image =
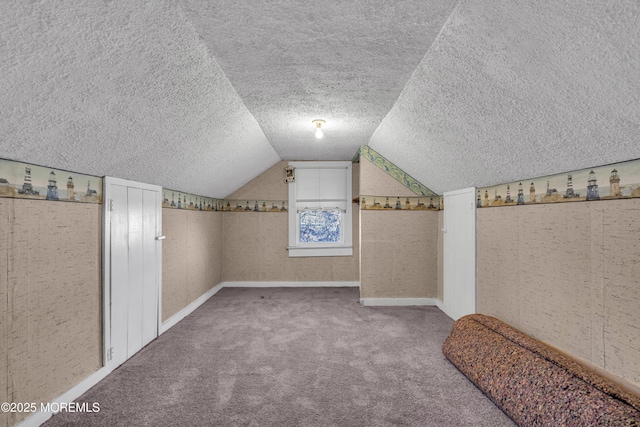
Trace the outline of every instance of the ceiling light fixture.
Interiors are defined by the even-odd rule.
[[[316,119],[311,121],[316,125],[315,138],[319,139],[323,138],[323,134],[322,125],[327,122],[326,121],[322,119]]]

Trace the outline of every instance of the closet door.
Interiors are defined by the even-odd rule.
[[[443,310],[447,315],[455,320],[465,315],[476,312],[476,212],[475,187],[467,189],[444,193],[444,251]]]
[[[107,177],[105,181],[105,292],[105,335],[106,361],[114,367],[122,363],[158,336],[160,305],[161,249],[161,188]]]

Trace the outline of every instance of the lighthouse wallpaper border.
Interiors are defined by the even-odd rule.
[[[0,159],[0,197],[72,202],[89,203],[102,204],[102,178],[83,174],[3,159]]]
[[[249,200],[221,199],[211,198],[164,188],[163,189],[163,200],[162,207],[169,209],[179,209],[205,211],[244,212],[288,212],[288,200],[271,200],[253,199]]]
[[[396,211],[401,210],[408,211],[441,210],[443,205],[442,196],[425,196],[417,197],[395,196],[386,196],[362,195],[359,197],[360,209],[363,210]]]
[[[527,179],[489,187],[478,188],[477,202],[477,208],[572,202],[636,198],[640,198],[640,159],[633,160],[531,179]]]

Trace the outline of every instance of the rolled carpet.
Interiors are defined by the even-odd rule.
[[[515,422],[521,426],[640,426],[640,397],[571,358],[493,317],[479,314],[471,314],[457,320],[443,346],[443,355]]]

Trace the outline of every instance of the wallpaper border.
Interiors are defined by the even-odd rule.
[[[353,160],[354,162],[358,162],[359,158],[363,157],[365,158],[409,189],[419,196],[437,197],[438,195],[399,168],[394,164],[369,146],[364,145],[359,148],[357,153]]]
[[[288,200],[244,199],[221,199],[206,197],[184,192],[163,188],[163,198],[162,207],[170,209],[181,209],[203,211],[236,212],[288,212]]]
[[[399,196],[385,196],[361,195],[359,201],[361,210],[404,211],[421,211],[430,210],[437,211],[442,209],[442,196],[436,196],[413,197]]]
[[[77,173],[64,170],[4,159],[0,159],[0,197],[39,200],[102,204],[102,178],[95,176]],[[83,184],[87,183],[86,190]]]
[[[559,203],[640,198],[640,159],[627,161],[535,178],[518,181],[487,187],[478,188],[476,203],[478,208],[540,204]],[[598,184],[599,179],[606,180],[604,185]]]

